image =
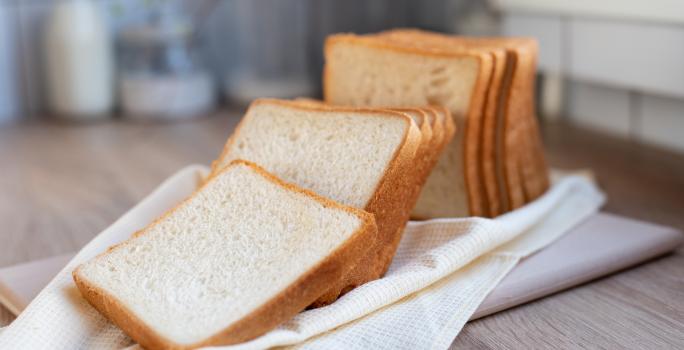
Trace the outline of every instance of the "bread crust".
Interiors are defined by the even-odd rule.
[[[452,140],[456,131],[456,127],[450,114],[446,108],[439,106],[433,107],[429,106],[423,108],[426,113],[430,113],[434,116],[433,120],[435,129],[439,130],[439,138],[435,137],[426,142],[425,150],[415,165],[413,174],[414,184],[408,198],[405,199],[406,206],[403,218],[404,225],[402,225],[398,228],[398,232],[394,236],[394,240],[390,242],[390,247],[387,249],[392,253],[388,260],[384,261],[384,267],[383,276],[389,267],[392,259],[398,247],[405,228],[405,224],[408,220],[418,200],[422,188],[425,184],[429,175],[437,163],[443,151]]]
[[[421,132],[421,141],[413,161],[412,173],[405,176],[405,186],[412,186],[412,190],[406,193],[407,197],[398,202],[404,204],[404,215],[401,220],[405,223],[408,219],[409,215],[415,204],[418,195],[427,177],[424,173],[427,166],[437,160],[441,147],[444,142],[442,120],[437,125],[434,108],[389,107],[377,106],[373,108],[384,109],[404,113],[412,113],[419,116],[418,125]],[[342,294],[365,282],[360,271],[356,271],[356,277],[333,287],[310,306],[317,307],[328,305],[333,302]],[[387,260],[380,263],[384,265],[382,275],[386,271],[402,237],[404,225],[402,225],[394,235],[391,244],[391,257]],[[294,102],[335,110],[336,106],[328,104],[323,101],[306,98],[297,98]]]
[[[465,125],[459,126],[464,135],[463,141],[464,145],[463,160],[465,183],[468,193],[469,214],[473,216],[487,216],[488,209],[487,198],[480,169],[480,135],[482,128],[482,111],[485,101],[485,95],[492,72],[492,59],[490,55],[474,50],[467,49],[457,50],[424,46],[417,42],[409,44],[403,43],[399,44],[390,40],[385,40],[375,35],[358,36],[353,34],[335,34],[326,39],[324,51],[326,57],[330,57],[330,52],[336,43],[345,42],[406,53],[427,56],[452,58],[457,57],[467,57],[475,59],[478,63],[479,69],[478,77],[473,88]],[[331,89],[330,66],[326,63],[324,67],[323,77],[324,97],[327,102],[331,100],[330,93]]]
[[[361,226],[343,243],[326,258],[310,269],[277,295],[240,320],[205,340],[190,344],[180,344],[166,338],[147,325],[128,308],[105,290],[94,285],[80,274],[81,264],[72,273],[76,285],[85,299],[102,314],[119,327],[134,340],[147,349],[192,349],[205,346],[235,344],[252,339],[274,328],[292,317],[312,302],[329,287],[330,283],[342,279],[351,268],[349,263],[357,261],[366,256],[370,248],[369,242],[376,240],[377,230],[373,215],[359,209],[342,205],[313,192],[283,181],[253,163],[242,160],[235,160],[219,172],[213,175],[189,197],[159,217],[136,235],[145,234],[148,229],[169,216],[181,207],[218,176],[232,167],[244,165],[250,168],[267,180],[290,191],[304,195],[316,201],[325,207],[342,210],[361,219]],[[133,238],[116,245],[99,255],[96,259],[130,243]]]
[[[546,163],[535,111],[534,96],[534,89],[538,48],[537,41],[531,38],[515,37],[498,38],[484,37],[470,40],[482,46],[504,48],[508,60],[512,61],[511,75],[506,97],[504,128],[504,144],[501,152],[506,179],[509,204],[510,209],[516,209],[537,198],[549,188],[549,182],[548,167]]]
[[[526,135],[520,138],[521,143],[517,146],[523,149],[518,153],[520,158],[519,163],[526,203],[536,199],[546,191],[550,185],[548,167],[545,159],[543,146],[535,109],[534,96],[534,89],[536,70],[536,63],[538,55],[538,46],[536,40],[529,38],[507,38],[506,40],[496,39],[488,39],[497,41],[517,58],[517,65],[514,74],[512,88],[512,103],[520,105],[521,134]]]
[[[422,184],[426,184],[430,174],[437,164],[442,154],[446,148],[452,141],[457,129],[456,125],[448,109],[442,106],[428,106],[423,108],[432,115],[435,126],[435,136],[434,140],[435,156],[433,157],[427,167],[428,169]],[[431,218],[430,215],[422,212],[423,208],[418,206],[420,195],[422,193],[418,192],[415,204],[410,217],[415,220],[423,220]]]
[[[497,118],[499,110],[499,102],[502,91],[502,85],[506,67],[505,54],[502,50],[493,50],[492,53],[494,64],[493,74],[487,96],[487,101],[483,125],[482,140],[482,172],[489,205],[488,210],[489,217],[495,217],[503,213],[505,209],[502,203],[503,194],[501,193],[504,189],[500,188],[497,176],[497,170],[496,166],[497,160],[496,148],[497,128]]]

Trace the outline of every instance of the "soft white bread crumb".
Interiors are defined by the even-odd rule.
[[[389,117],[387,112],[374,112],[306,109],[277,101],[262,100],[252,104],[243,120],[227,145],[226,150],[215,168],[219,169],[234,159],[245,159],[261,165],[267,170],[288,181],[344,204],[364,209],[372,198],[381,180],[386,174],[395,154],[405,140],[410,125],[405,118]]]
[[[412,170],[416,153],[422,141],[421,132],[411,118],[405,114],[388,110],[324,106],[294,101],[263,99],[252,103],[245,116],[227,143],[222,154],[213,166],[215,172],[230,160],[238,158],[253,161],[261,165],[267,170],[286,180],[344,204],[366,210],[375,216],[378,229],[378,239],[365,259],[358,263],[343,283],[331,285],[331,290],[319,299],[315,305],[324,305],[333,301],[343,292],[383,275],[387,269],[396,249],[394,242],[398,242],[409,216],[409,209],[406,202],[416,183],[415,175]]]
[[[243,162],[235,162],[213,177],[195,194],[127,241],[79,267],[73,275],[87,299],[114,321],[121,320],[120,315],[108,309],[113,305],[132,314],[142,325],[117,324],[125,330],[132,330],[134,339],[138,329],[148,329],[137,340],[150,347],[160,346],[154,342],[144,343],[147,338],[163,339],[164,345],[187,346],[211,342],[210,337],[229,343],[254,336],[249,329],[272,328],[306,306],[326,290],[327,285],[340,280],[347,269],[324,269],[328,283],[305,284],[300,292],[305,300],[294,298],[284,291],[297,287],[303,276],[311,274],[336,251],[348,246],[351,238],[364,239],[363,246],[371,242],[375,233],[372,216],[359,210],[348,208],[272,179],[262,170]],[[114,302],[102,306],[88,290],[96,290]],[[268,302],[279,300],[265,316],[254,313]],[[363,254],[358,252],[345,257],[353,260],[335,262],[341,266],[360,259]],[[240,321],[244,324],[232,334],[230,328]]]

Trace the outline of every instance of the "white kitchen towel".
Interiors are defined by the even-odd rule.
[[[604,201],[604,196],[591,182],[581,177],[567,176],[558,180],[545,195],[527,206],[494,219],[471,218],[434,220],[409,223],[393,263],[385,277],[357,288],[329,306],[303,312],[273,331],[249,342],[219,349],[257,349],[290,344],[305,348],[384,349],[447,348],[485,297],[520,259],[542,248],[597,211]],[[103,251],[109,246],[123,240],[192,192],[206,171],[205,167],[191,166],[176,174],[82,249],[76,256],[48,285],[25,310],[0,336],[0,348],[61,349],[118,348],[132,345],[131,341],[118,329],[101,316],[81,298],[71,279],[71,272],[74,267]]]

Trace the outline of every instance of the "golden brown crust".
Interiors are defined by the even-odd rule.
[[[428,142],[424,153],[419,163],[415,164],[413,176],[415,180],[413,190],[405,201],[406,205],[403,219],[405,223],[409,218],[419,198],[421,190],[427,181],[428,177],[437,163],[442,153],[446,147],[451,141],[456,131],[456,127],[450,114],[446,108],[438,106],[423,107],[424,111],[433,115],[432,121],[439,137],[434,137]],[[385,260],[385,267],[383,273],[387,271],[391,263],[391,259],[399,245],[405,225],[402,225],[392,241],[388,249],[391,253],[390,259]]]
[[[519,64],[516,72],[517,82],[513,88],[519,92],[520,103],[525,107],[523,114],[523,130],[524,136],[523,150],[520,154],[521,170],[527,203],[537,198],[547,190],[550,184],[548,170],[544,155],[542,142],[535,110],[534,97],[534,85],[536,77],[536,62],[538,54],[538,45],[534,39],[522,38],[512,38],[507,41],[509,49],[517,54]]]
[[[534,87],[538,49],[536,41],[530,38],[508,37],[506,38],[477,38],[485,45],[492,45],[505,48],[513,66],[505,117],[504,130],[505,137],[503,153],[505,162],[504,167],[508,184],[510,209],[516,209],[536,198],[545,192],[549,185],[548,168],[545,161],[535,110],[534,97]]]
[[[138,234],[144,234],[148,229],[167,217],[180,208],[212,181],[215,177],[237,165],[246,165],[268,180],[290,191],[302,194],[318,202],[326,207],[342,210],[360,218],[362,223],[349,239],[337,248],[325,259],[310,269],[280,293],[242,319],[207,339],[193,344],[178,344],[160,335],[142,321],[124,305],[106,291],[93,285],[79,273],[81,266],[77,267],[73,273],[74,281],[86,300],[101,313],[122,329],[127,334],[138,343],[148,349],[191,349],[212,345],[227,345],[243,342],[254,338],[276,327],[281,323],[289,319],[312,302],[329,287],[330,283],[341,280],[351,269],[350,265],[367,255],[372,243],[376,239],[377,231],[373,215],[359,209],[342,205],[329,199],[320,196],[313,192],[283,181],[253,163],[242,160],[235,160],[211,177],[189,197],[154,221]],[[111,248],[100,256],[128,243],[130,239]]]
[[[496,217],[504,212],[504,207],[501,200],[503,196],[499,187],[496,165],[497,161],[496,146],[497,130],[497,120],[499,109],[499,103],[503,79],[504,78],[506,65],[504,52],[500,50],[493,50],[492,54],[494,61],[494,71],[488,94],[487,99],[482,138],[482,173],[484,177],[485,189],[487,193],[489,208],[489,217]]]

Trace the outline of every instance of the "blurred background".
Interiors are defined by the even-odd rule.
[[[684,2],[673,0],[627,1],[440,0],[0,0],[0,127],[33,120],[60,119],[83,121],[115,119],[179,120],[205,115],[229,105],[243,106],[255,97],[320,96],[320,75],[322,67],[322,43],[327,34],[345,31],[363,33],[398,27],[412,27],[469,35],[520,35],[536,37],[540,43],[538,90],[538,112],[543,120],[561,120],[639,143],[649,144],[676,152],[684,152]]]

